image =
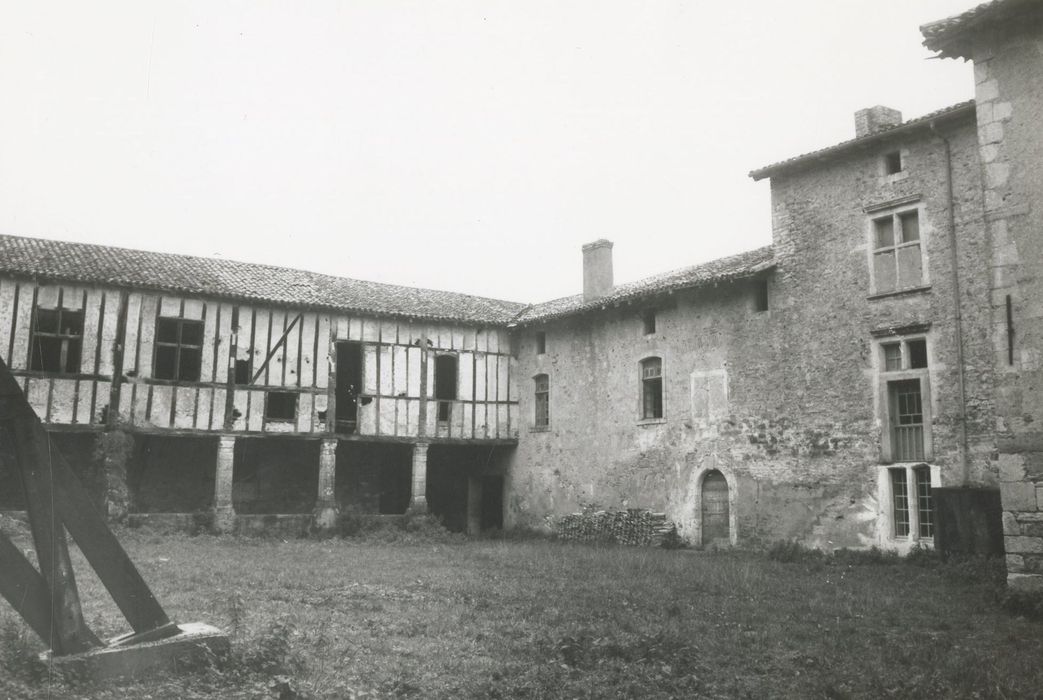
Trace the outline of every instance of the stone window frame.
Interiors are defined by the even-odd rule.
[[[931,508],[933,532],[928,536],[921,534],[921,521],[919,497],[917,485],[917,472],[927,473],[929,486],[932,491],[941,486],[941,467],[924,462],[910,462],[904,463],[878,466],[878,500],[879,504],[878,523],[879,538],[881,543],[902,551],[918,546],[934,546],[934,534],[937,530],[937,511],[932,495]],[[908,496],[908,533],[904,535],[896,534],[896,515],[892,473],[900,470],[904,475]]]
[[[666,393],[665,389],[664,362],[661,355],[650,355],[640,359],[638,363],[638,424],[657,424],[666,422],[667,408]],[[649,385],[649,380],[659,380],[659,416],[648,415],[647,409],[646,389]],[[651,366],[652,361],[657,361],[659,371],[657,376],[647,375],[646,366]]]
[[[550,388],[549,375],[546,373],[540,373],[533,376],[534,388],[534,398],[533,431],[549,431],[549,386]]]
[[[929,249],[930,228],[927,221],[925,205],[919,195],[882,203],[864,208],[866,217],[865,232],[867,265],[870,278],[869,297],[872,298],[925,290],[931,286],[928,247]],[[877,221],[891,217],[896,237],[901,228],[901,216],[916,212],[918,227],[918,239],[916,243],[920,253],[920,281],[916,284],[899,286],[897,253],[900,249],[913,247],[910,241],[893,241],[891,246],[876,247]],[[895,251],[896,287],[881,290],[877,285],[875,258],[878,254],[888,250]]]
[[[914,380],[919,382],[922,409],[923,441],[923,457],[912,462],[929,462],[933,457],[933,432],[932,428],[933,408],[930,371],[935,364],[932,360],[934,347],[927,326],[911,326],[903,329],[892,329],[874,332],[874,351],[877,387],[878,420],[881,427],[880,458],[882,464],[902,464],[894,456],[893,440],[891,428],[891,386],[898,382]],[[923,340],[926,344],[927,363],[925,367],[913,368],[909,367],[911,354],[908,350],[909,343]],[[886,348],[898,343],[901,348],[901,369],[886,370]]]

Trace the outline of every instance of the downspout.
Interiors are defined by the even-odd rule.
[[[938,131],[936,124],[933,120],[930,124],[931,131],[944,143],[947,186],[947,207],[951,257],[953,293],[953,308],[957,363],[958,367],[957,378],[959,409],[959,446],[961,473],[961,486],[968,486],[970,479],[970,472],[966,409],[965,368],[963,344],[961,289],[960,285],[956,228],[955,229],[954,192],[951,145],[949,140]]]

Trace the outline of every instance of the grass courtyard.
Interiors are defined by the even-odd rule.
[[[5,602],[0,603],[0,697],[110,698],[387,697],[443,698],[954,697],[1033,697],[1043,689],[1043,623],[1009,614],[998,603],[1002,571],[980,563],[942,564],[927,556],[919,565],[886,559],[797,557],[793,562],[776,561],[758,552],[700,552],[526,541],[441,538],[294,540],[191,537],[122,529],[118,534],[173,620],[215,623],[233,634],[233,657],[222,667],[180,679],[158,679],[123,688],[66,685],[25,662],[39,646]],[[126,631],[121,617],[97,581],[82,567],[77,569],[87,622],[103,637]],[[15,541],[28,548],[24,532]]]

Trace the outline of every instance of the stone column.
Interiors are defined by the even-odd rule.
[[[235,437],[224,435],[219,437],[215,473],[214,514],[214,528],[219,532],[229,532],[234,528],[235,514],[232,497],[233,481]]]
[[[471,476],[468,480],[467,521],[467,533],[470,535],[481,535],[482,506],[482,482],[481,477]]]
[[[315,512],[315,526],[321,530],[329,530],[335,526],[338,514],[338,510],[335,492],[336,453],[338,445],[338,440],[334,438],[327,438],[320,441],[318,484],[318,491]]]
[[[419,513],[427,513],[426,493],[427,471],[427,456],[429,443],[423,442],[414,443],[412,463],[412,476],[411,499],[409,511]]]

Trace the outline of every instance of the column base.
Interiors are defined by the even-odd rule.
[[[316,529],[320,531],[328,531],[332,530],[336,527],[339,516],[339,510],[335,505],[329,504],[325,504],[317,507],[314,514]]]
[[[410,504],[406,512],[407,515],[425,515],[429,512],[426,498],[414,498]]]
[[[213,529],[218,533],[225,534],[230,533],[234,530],[236,517],[235,509],[231,506],[224,506],[222,507],[216,507],[213,511]]]

